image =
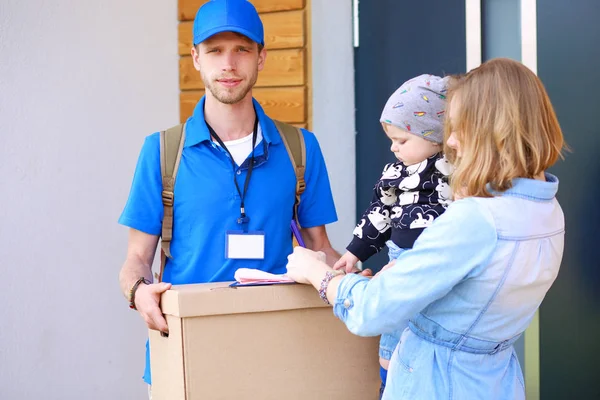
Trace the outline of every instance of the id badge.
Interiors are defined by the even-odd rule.
[[[239,231],[228,231],[226,234],[226,240],[225,257],[228,259],[247,259],[260,260],[264,259],[265,245],[265,233],[262,231],[253,231],[249,232]]]

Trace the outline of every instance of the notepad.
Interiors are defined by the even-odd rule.
[[[294,283],[292,279],[282,274],[274,274],[263,271],[257,269],[243,268],[239,268],[234,275],[236,282],[233,286],[250,285],[266,285],[271,284]]]

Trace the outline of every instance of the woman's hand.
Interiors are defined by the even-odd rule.
[[[295,247],[293,253],[288,256],[288,260],[286,276],[292,279],[298,283],[306,284],[310,284],[309,276],[311,270],[318,269],[328,270],[329,268],[326,264],[326,255],[322,252],[317,252],[301,247]]]

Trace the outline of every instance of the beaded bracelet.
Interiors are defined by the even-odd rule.
[[[320,285],[319,294],[320,298],[327,304],[330,305],[330,303],[327,297],[327,289],[330,282],[333,278],[344,273],[343,271],[339,270],[335,271],[327,271]]]
[[[130,290],[129,295],[129,307],[134,310],[138,310],[137,309],[135,305],[135,294],[140,284],[145,283],[143,284],[149,285],[151,282],[145,278],[144,277],[140,277],[134,284]]]

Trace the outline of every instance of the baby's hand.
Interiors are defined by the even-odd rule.
[[[359,260],[355,255],[348,251],[334,264],[333,268],[336,270],[344,269],[346,273],[350,273],[358,270],[354,267]]]

